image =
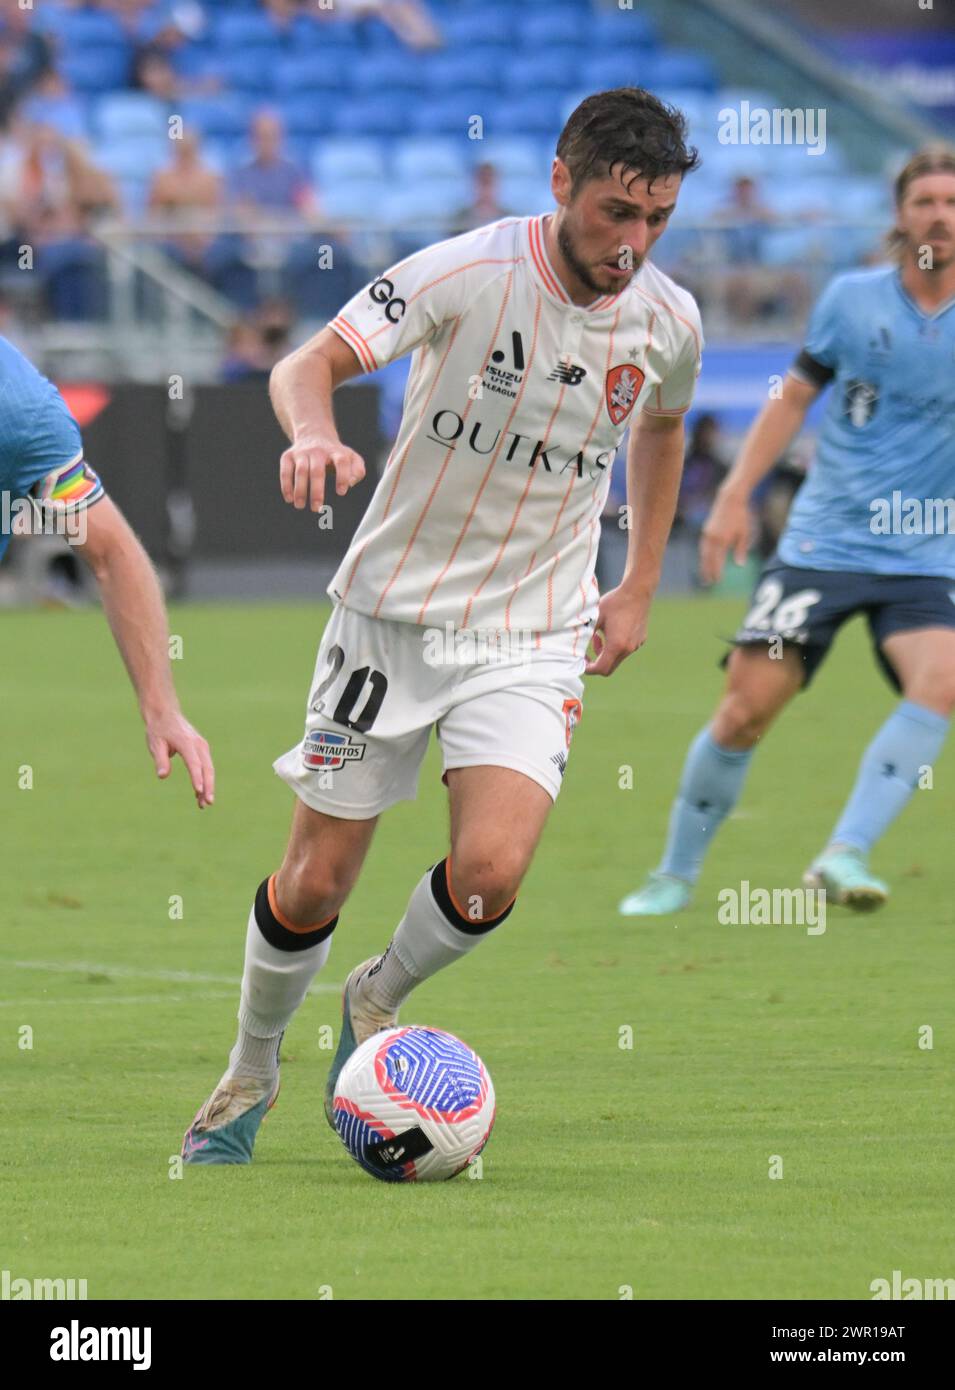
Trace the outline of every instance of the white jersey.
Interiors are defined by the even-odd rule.
[[[354,351],[366,373],[413,351],[399,433],[367,510],[328,590],[333,599],[366,615],[430,626],[535,632],[587,627],[596,617],[595,559],[613,459],[635,409],[658,415],[682,415],[691,404],[702,344],[700,317],[693,297],[647,261],[624,289],[581,308],[572,303],[546,258],[542,216],[504,220],[426,248],[385,273],[353,298],[329,324]]]

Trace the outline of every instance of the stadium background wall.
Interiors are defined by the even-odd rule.
[[[107,404],[83,426],[86,455],[156,561],[176,559],[311,559],[336,560],[344,553],[368,500],[368,488],[353,490],[341,499],[330,492],[334,525],[319,531],[317,519],[286,506],[279,491],[278,464],[287,442],[275,418],[263,384],[196,387],[182,402],[170,402],[165,387],[120,384],[109,389]],[[383,442],[378,423],[378,386],[358,383],[336,395],[336,416],[343,441],[362,456],[373,481]],[[192,507],[193,526],[171,524],[170,499],[180,492]],[[191,536],[184,555],[182,536]]]

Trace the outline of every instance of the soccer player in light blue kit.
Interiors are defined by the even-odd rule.
[[[831,384],[832,390],[812,469],[798,494],[776,554],[763,571],[729,659],[727,687],[713,720],[691,744],[672,811],[664,857],[643,887],[619,904],[623,916],[666,915],[687,905],[713,835],[739,799],[754,747],[786,703],[810,682],[844,621],[865,612],[877,660],[903,698],[865,751],[854,787],[827,845],[804,876],[805,885],[825,889],[829,900],[862,911],[884,903],[889,888],[868,869],[868,853],[902,810],[943,747],[955,701],[955,150],[936,146],[915,154],[895,181],[896,225],[890,237],[894,265],[839,275],[825,290],[812,314],[806,343],[787,376],[781,397],[764,406],[717,498],[703,533],[700,564],[704,579],[715,582],[731,549],[742,564],[750,542],[750,494],[795,437],[815,396]]]
[[[11,534],[16,528],[43,533],[56,525],[93,570],[110,626],[138,697],[148,746],[160,779],[169,776],[171,756],[178,754],[186,765],[199,808],[213,803],[214,773],[207,743],[183,716],[175,691],[169,662],[167,621],[161,591],[150,561],[122,514],[105,494],[101,481],[85,459],[79,428],[58,390],[7,340],[0,337],[0,560],[8,546]]]

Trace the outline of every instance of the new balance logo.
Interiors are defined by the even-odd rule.
[[[586,375],[586,369],[571,363],[559,362],[548,377],[548,381],[559,381],[565,385],[576,386]]]
[[[555,763],[559,771],[561,778],[563,778],[567,764],[567,755],[561,751],[551,756],[551,760]]]

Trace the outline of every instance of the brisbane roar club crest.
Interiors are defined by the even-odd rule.
[[[612,367],[607,373],[605,389],[605,396],[608,412],[614,425],[618,426],[627,418],[632,410],[645,378],[644,372],[629,363]]]
[[[566,747],[570,748],[573,731],[582,716],[582,705],[580,699],[570,698],[564,701],[562,707],[565,720],[565,729]]]

